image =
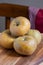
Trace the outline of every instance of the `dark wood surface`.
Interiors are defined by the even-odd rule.
[[[27,17],[28,19],[28,6],[19,5],[15,4],[11,4],[5,3],[1,3],[0,6],[0,16],[12,17],[23,16]]]
[[[6,20],[5,25],[6,23],[5,27],[6,29],[9,28],[10,20],[11,17],[15,18],[16,17],[21,16],[25,16],[23,17],[29,18],[28,14],[29,16],[28,7],[29,6],[26,6],[14,4],[2,3],[0,3],[0,16],[5,16],[5,22]]]
[[[1,47],[0,48],[0,65],[38,65],[42,63],[43,61],[43,33],[42,35],[42,40],[40,44],[38,46],[35,52],[30,56],[23,56],[18,54],[12,49],[13,50],[8,50]]]

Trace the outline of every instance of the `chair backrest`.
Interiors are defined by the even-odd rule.
[[[29,15],[28,10],[28,6],[17,5],[13,4],[1,3],[0,6],[0,16],[5,16],[5,22],[6,20],[5,25],[5,29],[9,28],[10,22],[10,18],[13,17],[14,18],[18,16],[23,16],[29,18],[28,13]]]

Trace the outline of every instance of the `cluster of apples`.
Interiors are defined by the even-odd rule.
[[[24,55],[29,55],[33,54],[37,47],[41,41],[41,33],[37,30],[33,29],[29,29],[31,28],[31,25],[29,19],[28,19],[24,17],[20,16],[15,18],[11,21],[10,26],[10,28],[4,31],[0,34],[0,45],[4,47],[5,48],[10,49],[14,48],[17,53]]]

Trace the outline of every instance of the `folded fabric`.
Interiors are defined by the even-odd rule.
[[[42,34],[43,32],[43,9],[41,9],[33,7],[30,7],[28,8],[29,12],[29,16],[31,24],[31,28],[34,29],[38,29]]]
[[[38,29],[42,34],[43,32],[43,9],[39,9],[39,10],[36,16],[35,23],[35,29]]]

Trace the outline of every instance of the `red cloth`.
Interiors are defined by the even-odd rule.
[[[35,29],[38,29],[42,34],[43,32],[43,9],[39,9],[38,13],[36,14],[35,23]]]

